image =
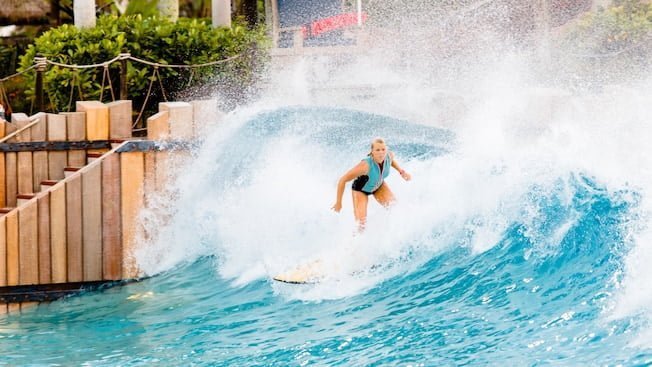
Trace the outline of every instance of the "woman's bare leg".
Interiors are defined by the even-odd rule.
[[[375,198],[383,207],[387,208],[396,200],[394,196],[387,183],[383,183],[379,189],[373,194]]]
[[[358,228],[361,233],[364,230],[366,222],[368,199],[367,195],[363,193],[358,191],[352,190],[353,204],[353,208],[355,219],[358,224]]]

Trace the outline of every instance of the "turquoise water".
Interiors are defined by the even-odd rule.
[[[162,247],[175,265],[140,283],[66,299],[0,319],[0,365],[67,365],[122,366],[160,365],[289,366],[318,365],[340,366],[557,365],[652,365],[652,349],[631,342],[648,329],[643,314],[609,318],[623,274],[625,259],[634,244],[629,235],[639,222],[636,210],[641,198],[634,189],[609,190],[594,177],[578,171],[557,171],[544,168],[526,172],[504,160],[466,181],[460,178],[479,162],[456,151],[459,143],[452,133],[371,114],[337,109],[294,108],[267,112],[245,120],[232,131],[227,143],[207,144],[208,158],[198,159],[184,198],[201,195],[190,187],[211,187],[211,191],[201,193],[202,201],[188,201],[192,219],[172,219],[169,236],[152,245]],[[401,201],[389,211],[370,206],[369,232],[353,239],[358,252],[325,243],[348,242],[352,226],[350,213],[332,214],[328,210],[335,193],[306,204],[306,196],[325,187],[333,191],[336,178],[363,154],[370,136],[383,135],[414,178],[413,182],[387,181]],[[269,276],[305,260],[312,252],[344,261],[351,253],[358,255],[353,262],[356,271],[335,272],[323,284],[299,286],[274,283]],[[283,190],[291,190],[297,198],[277,196]],[[246,206],[251,195],[262,209]],[[372,270],[364,264],[363,257],[378,266]],[[294,147],[290,153],[282,150],[282,144]],[[301,173],[304,167],[314,167],[313,173]],[[281,179],[289,171],[297,176]]]

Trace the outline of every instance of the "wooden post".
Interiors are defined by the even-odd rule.
[[[135,253],[138,230],[138,215],[140,210],[143,206],[144,200],[143,186],[144,180],[144,157],[142,152],[126,152],[121,154],[120,171],[121,169],[121,207],[123,236],[122,240],[123,246],[123,279],[132,279],[138,277],[138,270],[135,257]]]
[[[60,9],[60,0],[52,0],[52,9],[54,26],[57,27],[61,24]]]
[[[132,102],[128,100],[121,100],[119,101],[111,102],[106,105],[109,110],[109,139],[114,140],[122,140],[131,138],[132,124],[131,115],[132,117]]]
[[[97,281],[102,279],[102,215],[101,164],[97,163],[84,168],[81,172],[82,176],[82,208],[83,218],[82,223],[83,233],[82,237],[83,241],[83,277],[84,281]],[[116,197],[111,200],[117,200]]]
[[[35,89],[35,105],[37,109],[37,112],[44,112],[44,97],[43,80],[43,76],[47,66],[46,59],[39,54],[35,59],[36,68]]]
[[[33,185],[32,192],[35,193],[40,190],[40,182],[48,179],[49,176],[48,171],[48,151],[34,151],[32,155],[33,161]],[[47,122],[48,114],[40,113],[35,116],[39,119],[39,122],[31,128],[31,141],[45,142],[47,138],[46,134],[47,130]]]
[[[87,140],[109,140],[109,111],[108,106],[98,101],[76,101],[76,112],[86,112],[86,136]]]
[[[123,56],[120,60],[120,100],[128,100],[127,80],[128,66],[127,59],[130,55],[129,53],[125,53],[120,55]]]
[[[17,182],[17,153],[13,152],[8,152],[4,154],[5,164],[5,207],[15,207],[17,202],[18,185]],[[5,134],[8,135],[16,131],[16,127],[17,121],[29,118],[23,113],[13,113],[11,118],[13,123],[7,124],[5,126]],[[17,141],[15,136],[7,141],[12,143]]]
[[[41,194],[37,197],[38,209],[38,240],[39,284],[48,284],[52,282],[51,250],[50,231],[50,197],[48,192]]]
[[[5,153],[5,159],[6,179],[5,202],[7,207],[15,207],[17,202],[18,185],[17,184],[17,153],[13,152]]]
[[[79,282],[83,280],[83,275],[82,271],[83,261],[82,228],[82,187],[81,176],[75,173],[75,177],[71,177],[66,180],[66,223],[67,245],[67,260],[68,282]]]
[[[160,192],[166,189],[169,179],[169,174],[170,170],[169,166],[170,156],[169,158],[170,152],[166,151],[153,152],[155,153],[156,167],[155,191]]]
[[[83,112],[76,112],[74,113],[64,113],[67,118],[67,141],[77,141],[86,140],[86,114]],[[82,150],[80,151],[68,151],[68,165],[74,167],[83,167],[86,163],[86,152]]]
[[[169,139],[170,135],[169,120],[169,115],[168,111],[161,111],[147,119],[147,138],[150,140],[164,140]]]
[[[67,141],[67,120],[66,115],[59,114],[55,115],[50,113],[47,120],[48,125],[47,132],[47,141]],[[68,153],[65,151],[52,151],[48,153],[48,180],[60,180],[64,178],[64,169],[68,164]]]
[[[38,255],[38,225],[37,204],[37,200],[31,200],[18,209],[19,239],[19,267],[20,271],[19,280],[19,284],[26,285],[37,284],[39,279],[38,268],[39,268]]]
[[[51,248],[52,270],[52,283],[63,283],[67,282],[67,251],[66,244],[67,240],[66,227],[66,186],[64,181],[52,187],[50,191],[50,236]]]
[[[18,226],[18,219],[17,212],[15,210],[5,215],[6,223],[6,244],[7,250],[7,285],[11,286],[19,284],[19,249]]]
[[[32,152],[27,151],[17,153],[17,184],[18,194],[25,194],[32,193],[34,188],[33,181],[33,159]],[[17,135],[16,138],[18,142],[31,142],[31,129],[26,129]],[[18,130],[28,125],[31,121],[27,118],[23,119],[21,118],[15,122]]]
[[[159,104],[159,109],[169,113],[168,123],[170,131],[170,138],[177,140],[185,140],[189,141],[193,139],[195,129],[193,125],[193,108],[190,103],[182,102],[166,102]],[[191,155],[189,151],[178,151],[166,161],[168,172],[175,174],[178,167],[182,167],[191,159]]]
[[[163,102],[159,104],[159,111],[168,111],[169,115],[169,124],[170,134],[172,139],[190,140],[194,137],[193,116],[193,109],[191,104],[186,102]]]
[[[106,157],[102,162],[102,237],[103,279],[108,280],[117,280],[122,279],[122,253],[121,206],[121,201],[116,199],[120,197],[121,192],[120,179],[120,153],[113,153]]]
[[[197,137],[209,131],[209,129],[219,125],[223,121],[225,114],[219,108],[217,99],[212,99],[210,100],[195,100],[190,102],[192,106],[193,114],[194,135]]]

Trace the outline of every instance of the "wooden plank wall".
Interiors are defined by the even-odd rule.
[[[118,152],[116,148],[87,165],[85,151],[0,153],[0,207],[6,207],[0,213],[0,286],[47,284],[86,281],[132,279],[140,275],[134,256],[139,240],[146,237],[138,217],[140,209],[147,205],[145,191],[161,191],[166,187],[173,157],[169,152],[141,151]],[[11,140],[16,141],[46,141],[123,140],[131,136],[131,101],[118,101],[107,105],[97,102],[77,102],[78,112],[57,114],[38,114],[38,125]],[[148,120],[150,128],[149,138],[155,140],[175,139],[184,140],[193,138],[200,114],[193,115],[193,105],[186,103],[167,103],[161,105],[161,112]],[[30,118],[21,114],[12,114],[12,124],[0,122],[0,138],[29,122]],[[33,198],[15,208],[17,194],[37,193]],[[22,306],[0,304],[0,314],[19,310]],[[65,166],[83,167],[66,178],[62,175]],[[59,181],[45,186],[45,191],[39,192],[43,180]],[[188,154],[175,151],[174,160]]]
[[[144,152],[127,152],[120,154],[121,210],[121,216],[123,240],[122,245],[123,252],[122,267],[123,271],[122,275],[124,279],[129,279],[137,276],[138,272],[134,256],[136,249],[136,241],[138,234],[138,223],[137,216],[144,203]]]
[[[17,152],[17,194],[28,194],[33,192],[33,153],[28,151],[26,152]],[[31,141],[31,129],[28,129],[16,136],[17,142],[27,142]],[[30,118],[18,119],[15,121],[17,130],[23,128],[30,123]]]
[[[131,101],[117,101],[105,104],[95,101],[77,102],[78,112],[51,114],[39,113],[30,117],[22,113],[12,113],[12,123],[0,121],[0,138],[31,123],[34,119],[39,119],[38,123],[7,142],[66,141],[123,140],[131,138]],[[41,182],[48,180],[58,181],[64,178],[64,168],[69,167],[81,168],[88,163],[87,153],[106,153],[108,149],[102,150],[80,150],[58,151],[10,152],[0,153],[0,208],[14,208],[17,204],[16,195],[39,193]]]
[[[134,224],[141,200],[136,197],[125,201],[120,199],[124,180],[142,196],[144,191],[138,188],[138,177],[144,177],[144,167],[132,166],[127,170],[121,169],[122,153],[112,152],[86,165],[86,151],[69,151],[9,152],[0,154],[0,232],[0,286],[64,283],[82,281],[115,280],[124,279],[123,248],[135,249],[134,239],[123,235],[123,205],[128,208],[130,233],[135,233]],[[0,138],[28,124],[36,117],[40,122],[7,142],[46,141],[123,140],[131,137],[131,101],[119,101],[108,105],[96,104],[80,108],[93,111],[58,114],[38,114],[30,118],[23,114],[13,114],[12,123],[0,122]],[[20,304],[0,304],[0,314],[28,307],[34,303],[24,302]],[[32,199],[17,207],[16,195],[37,193]],[[84,167],[65,179],[63,169],[69,166]],[[46,190],[42,192],[40,183],[47,180],[59,181],[45,186]],[[132,264],[129,277],[138,276],[138,269]],[[134,152],[144,161],[146,155],[155,153]]]
[[[49,114],[47,118],[48,125],[47,134],[47,141],[67,141],[68,139],[67,129],[68,121],[68,117],[63,114]],[[68,152],[64,151],[52,151],[47,152],[48,166],[48,176],[50,180],[60,180],[64,178],[64,169],[68,163]]]
[[[193,131],[195,137],[203,136],[210,132],[221,124],[226,116],[224,112],[220,110],[217,99],[212,99],[210,100],[199,100],[191,101],[193,116]]]
[[[101,162],[102,168],[102,260],[103,279],[116,280],[122,279],[122,242],[121,219],[121,200],[115,200],[120,196],[121,188],[120,173],[121,175],[120,156],[117,154],[110,154]]]
[[[85,112],[74,112],[70,113],[64,113],[67,119],[67,141],[76,141],[87,140],[86,130],[87,119]],[[86,152],[82,150],[71,151],[73,150],[67,152],[67,165],[70,167],[83,167],[86,163]]]
[[[48,191],[50,202],[50,236],[52,283],[63,283],[67,282],[67,244],[66,221],[66,184],[63,180]]]

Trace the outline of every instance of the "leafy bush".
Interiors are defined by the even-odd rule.
[[[589,87],[592,83],[609,83],[636,82],[642,74],[649,70],[652,51],[652,4],[636,0],[616,0],[613,5],[607,8],[602,8],[595,12],[586,13],[573,28],[568,31],[564,37],[566,66],[568,75],[573,75],[576,80],[584,80]]]
[[[9,100],[8,105],[1,95],[0,100],[7,114],[11,114],[12,110],[23,111],[29,111],[31,100],[24,96],[25,86],[25,78],[22,76],[15,76],[3,82],[0,82],[0,93],[4,92]],[[20,43],[15,43],[6,45],[0,44],[0,66],[0,78],[11,76],[16,72],[18,61],[18,56],[27,46]]]
[[[0,44],[0,65],[4,66],[0,71],[0,78],[8,76],[14,72],[13,65],[13,59],[16,51],[16,47],[12,45],[6,45]]]
[[[614,1],[614,6],[591,13],[587,13],[573,30],[568,35],[570,41],[581,50],[599,53],[614,53],[639,44],[648,38],[652,29],[652,4],[634,0]]]
[[[39,54],[54,62],[72,65],[87,65],[101,63],[112,59],[122,52],[127,52],[137,58],[162,64],[178,64],[185,65],[200,64],[241,55],[232,61],[225,63],[193,70],[161,67],[159,71],[167,97],[172,98],[182,90],[218,80],[229,93],[237,96],[255,81],[256,72],[265,64],[268,41],[262,28],[249,30],[243,24],[234,24],[232,28],[213,28],[208,19],[180,19],[176,23],[154,17],[144,18],[140,15],[119,17],[112,15],[104,15],[98,18],[96,27],[82,30],[67,24],[50,30],[38,37],[21,58],[19,70],[24,70],[33,65],[35,57]],[[102,67],[87,69],[73,69],[48,65],[44,78],[46,97],[51,111],[66,111],[77,100],[99,99],[104,71]],[[143,105],[153,74],[153,67],[145,64],[128,61],[127,85],[129,98],[133,100],[136,107]],[[113,92],[118,98],[120,62],[109,65]],[[156,106],[163,97],[156,81],[147,106]],[[34,73],[28,73],[28,85],[33,86]],[[103,99],[111,98],[109,89],[104,92]],[[27,92],[33,96],[33,89]]]

